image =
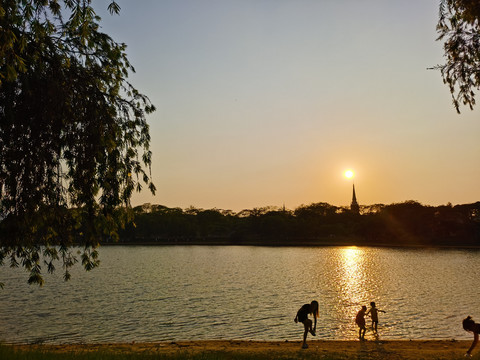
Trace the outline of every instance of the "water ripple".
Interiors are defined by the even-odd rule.
[[[71,282],[63,283],[60,273],[46,276],[46,285],[42,288],[26,285],[25,272],[3,267],[1,276],[6,285],[0,298],[0,341],[11,342],[79,343],[90,342],[173,341],[197,339],[299,340],[303,332],[303,325],[292,322],[300,305],[315,299],[320,302],[320,317],[317,325],[318,339],[355,339],[358,332],[353,320],[360,307],[376,300],[379,308],[388,311],[380,314],[379,331],[383,339],[470,339],[469,335],[461,327],[461,319],[469,314],[480,321],[476,292],[470,290],[480,276],[480,252],[453,250],[418,250],[340,247],[316,248],[214,247],[118,247],[100,248],[102,264],[99,268],[87,273],[76,267]]]

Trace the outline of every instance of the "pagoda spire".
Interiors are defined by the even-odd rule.
[[[359,212],[359,206],[356,198],[355,187],[353,183],[353,191],[352,200],[350,208],[352,212],[358,214]]]

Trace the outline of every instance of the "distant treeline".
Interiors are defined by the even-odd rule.
[[[314,203],[310,205],[303,205],[293,210],[274,207],[255,208],[251,210],[244,210],[237,213],[229,210],[188,208],[189,209],[171,208],[159,205],[146,204],[134,208],[135,220],[121,231],[119,243],[142,244],[231,244],[244,245],[248,244],[276,246],[285,245],[371,245],[394,246],[480,246],[480,202],[453,206],[449,204],[435,207],[423,205],[415,201],[407,201],[390,205],[378,204],[360,207],[360,213],[355,213],[344,207],[339,207],[324,203]]]

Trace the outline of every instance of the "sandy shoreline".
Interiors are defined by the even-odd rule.
[[[443,340],[384,340],[362,342],[358,341],[333,341],[313,340],[308,342],[310,348],[302,350],[300,341],[265,341],[215,340],[213,341],[186,341],[143,343],[98,344],[29,345],[13,345],[16,349],[61,352],[89,352],[96,351],[120,353],[151,353],[167,355],[190,354],[196,354],[218,352],[234,355],[253,357],[258,356],[266,356],[270,358],[281,357],[289,357],[293,358],[306,356],[308,352],[316,357],[329,356],[335,359],[405,359],[409,360],[430,359],[458,359],[462,357],[471,344],[471,341]],[[480,348],[474,350],[474,357],[480,357]]]

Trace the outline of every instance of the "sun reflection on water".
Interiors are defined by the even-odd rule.
[[[365,258],[363,250],[353,247],[339,249],[339,262],[338,266],[341,276],[341,290],[344,297],[351,304],[359,304],[364,298],[364,294],[366,290],[367,271]]]
[[[479,319],[478,292],[470,290],[480,277],[480,252],[467,250],[429,250],[356,247],[249,247],[219,246],[132,247],[116,246],[101,248],[102,266],[90,274],[77,267],[70,283],[64,283],[61,275],[48,277],[48,286],[33,289],[26,282],[23,274],[14,269],[2,268],[2,277],[8,279],[10,288],[0,296],[0,340],[6,342],[50,342],[54,343],[81,342],[136,342],[224,339],[299,341],[303,333],[303,326],[292,321],[300,306],[314,299],[320,302],[320,314],[317,326],[317,340],[349,340],[358,338],[358,330],[353,319],[361,307],[375,301],[379,309],[387,311],[379,316],[379,339],[470,339],[470,335],[462,329],[461,321],[467,314]],[[373,334],[367,330],[366,340],[374,340]],[[371,326],[367,318],[367,329]]]
[[[362,305],[367,305],[371,300],[371,289],[369,286],[369,279],[372,269],[371,259],[364,249],[353,247],[337,248],[337,253],[333,260],[337,274],[337,281],[335,287],[336,295],[338,299],[338,305],[337,312],[339,316],[337,320],[339,324],[337,331],[343,335],[350,334],[355,331],[355,325],[353,320],[356,314]]]

